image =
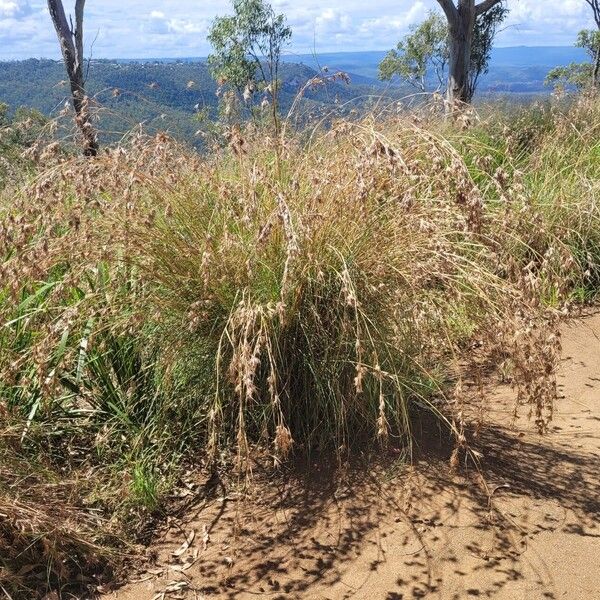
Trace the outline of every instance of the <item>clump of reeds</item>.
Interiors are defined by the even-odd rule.
[[[396,117],[335,122],[330,129],[277,142],[239,128],[228,147],[214,156],[200,157],[162,135],[149,139],[138,136],[92,161],[73,158],[55,148],[39,152],[36,176],[0,200],[0,415],[18,431],[14,454],[31,465],[44,449],[47,473],[76,481],[82,472],[95,484],[81,492],[106,515],[114,510],[123,529],[137,527],[158,510],[186,460],[192,456],[203,464],[234,463],[248,472],[253,454],[270,455],[275,463],[311,452],[333,453],[342,461],[351,451],[391,446],[410,452],[412,420],[423,410],[434,413],[456,445],[455,462],[468,436],[459,366],[499,362],[518,390],[518,403],[528,405],[541,432],[552,416],[559,345],[556,332],[559,313],[576,300],[588,300],[597,292],[600,250],[598,219],[598,107],[584,101],[535,124],[535,133],[524,141],[501,122],[479,122],[457,130],[447,124]],[[23,515],[34,514],[42,529],[47,522],[34,497],[20,498],[18,489],[3,488],[2,501],[15,516],[5,522],[4,539],[26,540]],[[60,533],[66,545],[95,537],[85,526]],[[57,499],[71,498],[69,485],[56,482]],[[15,560],[1,575],[10,579],[22,568]],[[70,514],[86,514],[81,497]],[[29,547],[43,558],[43,544]]]
[[[141,276],[153,281],[147,297],[164,328],[166,338],[182,361],[192,354],[207,386],[199,391],[210,451],[235,443],[239,454],[247,457],[252,442],[269,448],[278,461],[292,448],[344,451],[369,441],[410,445],[410,421],[414,405],[429,406],[434,410],[443,393],[444,375],[440,366],[453,354],[464,333],[456,330],[454,320],[461,313],[464,330],[472,332],[505,317],[511,300],[517,302],[518,290],[493,272],[493,255],[480,240],[483,208],[481,195],[460,158],[449,144],[416,127],[398,127],[396,136],[383,135],[373,123],[342,124],[314,145],[301,149],[289,148],[279,165],[260,144],[226,162],[207,164],[201,176],[183,177],[176,189],[157,190],[152,221],[130,229],[132,245],[144,251],[129,257]],[[192,361],[188,361],[189,377],[197,379]],[[438,164],[439,174],[432,176],[431,165]]]

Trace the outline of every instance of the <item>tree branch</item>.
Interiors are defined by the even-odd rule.
[[[94,38],[90,46],[89,55],[87,59],[87,64],[85,73],[83,77],[84,84],[87,83],[90,68],[92,59],[93,57],[93,52],[94,46],[99,36],[100,30],[98,29]]]
[[[76,0],[75,7],[75,29],[73,34],[75,42],[76,56],[76,68],[83,69],[83,63],[84,59],[83,52],[83,21],[85,0]]]
[[[484,0],[475,6],[475,15],[478,16],[485,13],[496,5],[503,1],[501,0]]]
[[[458,11],[452,0],[437,0],[444,12],[447,18],[448,23],[452,25],[457,23],[459,18]]]
[[[67,69],[76,58],[76,50],[74,45],[70,27],[65,14],[62,1],[52,0],[48,0],[48,8],[59,39],[59,41]]]
[[[588,3],[592,10],[594,15],[594,18],[598,27],[599,30],[600,28],[600,0],[584,0]]]

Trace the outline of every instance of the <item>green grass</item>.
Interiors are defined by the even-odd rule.
[[[516,115],[491,114],[464,130],[432,119],[419,126],[408,120],[370,118],[287,139],[277,153],[262,132],[246,132],[244,142],[204,159],[164,137],[131,140],[131,145],[90,162],[55,151],[37,165],[35,175],[6,188],[0,202],[0,443],[7,457],[0,465],[0,512],[40,525],[40,540],[49,537],[50,510],[66,504],[85,527],[61,530],[66,550],[47,557],[43,544],[33,547],[51,588],[65,578],[58,561],[108,560],[106,550],[127,542],[151,518],[159,517],[187,467],[235,469],[249,475],[254,458],[267,457],[277,465],[295,458],[331,456],[342,462],[355,453],[392,446],[409,459],[413,442],[412,422],[425,411],[432,414],[460,449],[465,443],[457,373],[458,365],[502,362],[543,431],[551,413],[557,346],[554,342],[555,309],[595,299],[600,282],[599,167],[600,114],[597,101],[583,98],[569,108],[531,108]],[[32,538],[0,530],[3,576],[15,597],[34,593],[14,575],[22,566],[20,554]],[[37,482],[27,497],[9,484],[16,473],[30,472]],[[43,502],[51,481],[55,504]]]

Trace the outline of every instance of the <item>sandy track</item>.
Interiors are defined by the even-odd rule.
[[[428,456],[409,469],[394,466],[394,461],[369,469],[353,469],[334,483],[326,474],[262,483],[242,505],[229,498],[224,490],[216,487],[211,500],[198,505],[153,548],[158,558],[146,581],[131,583],[105,598],[117,600],[149,600],[169,589],[164,598],[283,599],[326,599],[405,600],[409,598],[527,600],[549,599],[600,600],[600,314],[573,321],[563,329],[563,360],[559,380],[561,395],[551,433],[543,438],[534,433],[532,425],[523,419],[510,428],[511,392],[498,387],[490,426],[479,440],[485,481],[472,469],[457,475],[450,474],[444,451]],[[191,548],[182,553],[178,561],[195,560],[188,569],[178,570],[172,555],[191,529],[197,533]]]

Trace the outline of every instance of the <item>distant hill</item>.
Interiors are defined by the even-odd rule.
[[[216,114],[218,102],[215,83],[210,76],[204,59],[183,58],[160,60],[94,60],[89,67],[88,92],[96,98],[101,108],[100,127],[105,140],[114,140],[140,123],[149,131],[165,130],[178,137],[200,143],[195,135],[199,125],[198,114],[204,113],[213,118]],[[385,51],[353,52],[286,55],[282,74],[281,108],[286,113],[301,88],[325,66],[329,73],[339,70],[349,73],[352,83],[348,85],[338,82],[307,90],[301,105],[303,119],[310,120],[329,113],[335,108],[336,113],[343,114],[355,108],[361,110],[369,107],[382,96],[397,100],[409,91],[405,85],[381,83],[377,78],[378,65],[385,54]],[[515,99],[550,92],[543,82],[549,70],[555,66],[586,60],[583,50],[569,47],[513,47],[494,49],[489,73],[482,78],[479,90],[486,97],[494,93],[507,94]],[[63,65],[60,61],[30,59],[24,61],[0,62],[0,101],[9,104],[14,109],[23,106],[34,108],[47,115],[57,114],[70,96]]]
[[[519,46],[515,47],[497,47],[493,49],[489,75],[482,78],[481,91],[492,91],[499,87],[506,86],[507,88],[523,86],[538,91],[548,91],[543,83],[548,71],[557,66],[567,65],[572,62],[582,62],[588,60],[584,50],[570,46]],[[283,58],[285,62],[305,65],[314,70],[326,67],[333,71],[340,70],[349,73],[354,83],[380,87],[384,84],[378,80],[378,66],[388,51],[341,52],[308,54],[287,53]],[[167,59],[161,62],[203,62],[206,58],[198,57],[176,59]],[[128,59],[121,61],[143,63],[149,59]]]
[[[216,84],[210,76],[205,62],[179,61],[158,61],[150,62],[95,60],[90,65],[87,91],[101,106],[100,128],[106,139],[114,139],[143,122],[146,131],[165,130],[178,137],[191,140],[199,126],[198,115],[205,112],[210,117],[216,117],[218,103]],[[24,106],[36,109],[47,115],[56,115],[70,96],[63,65],[60,61],[30,59],[24,61],[0,62],[0,102],[5,102],[13,109]],[[340,81],[306,90],[300,107],[305,118],[324,114],[336,105],[350,110],[356,100],[363,107],[374,88],[365,84],[346,85]],[[281,71],[282,87],[280,99],[282,111],[287,111],[306,82],[316,76],[317,72],[306,65],[286,63]]]
[[[557,66],[567,65],[572,62],[582,62],[588,60],[583,49],[572,47],[532,47],[521,46],[517,47],[494,48],[489,73],[481,78],[480,92],[502,91],[507,92],[547,92],[544,81],[548,71]],[[313,68],[319,65],[354,73],[362,78],[362,81],[373,83],[377,81],[379,64],[386,54],[386,51],[321,53],[317,55],[305,54],[286,55],[286,60],[305,64]]]

